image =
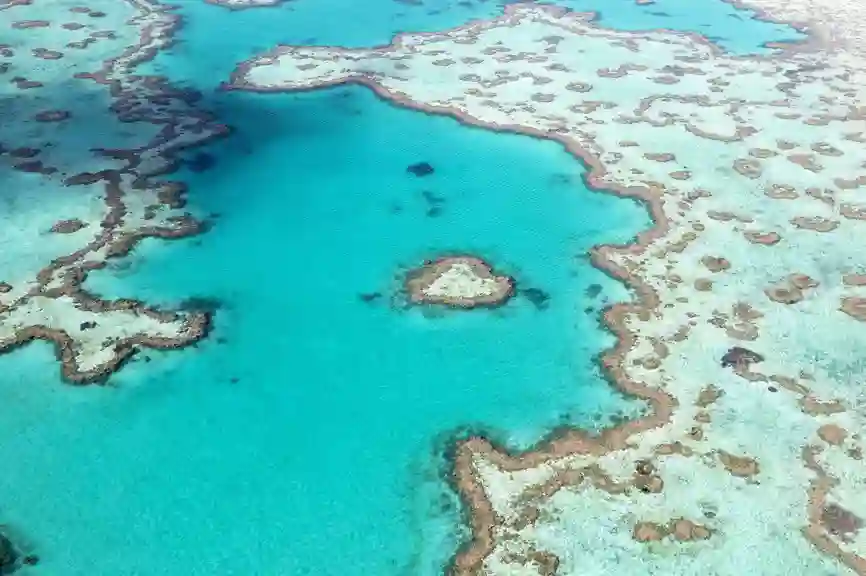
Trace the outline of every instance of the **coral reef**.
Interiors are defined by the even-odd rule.
[[[405,289],[413,303],[438,304],[458,308],[472,308],[480,306],[498,306],[507,301],[514,293],[514,283],[511,278],[494,274],[492,268],[480,258],[465,256],[450,256],[427,262],[420,268],[410,271],[406,278]]]
[[[286,0],[205,0],[206,2],[233,10],[240,10],[249,8],[266,7],[273,7],[278,6]]]
[[[134,74],[136,67],[169,45],[180,18],[153,0],[133,0],[123,3],[98,1],[70,8],[61,3],[6,2],[0,6],[3,12],[0,36],[10,44],[0,45],[0,68],[13,82],[0,84],[0,97],[4,97],[4,115],[18,120],[4,129],[0,146],[0,172],[5,192],[17,194],[17,204],[31,207],[29,212],[10,212],[0,235],[6,250],[0,294],[0,350],[9,350],[38,338],[54,342],[66,381],[83,384],[105,378],[141,347],[174,348],[193,343],[208,332],[209,314],[201,312],[183,313],[155,309],[133,300],[106,301],[81,288],[88,271],[104,267],[109,259],[126,255],[142,237],[176,238],[200,232],[203,225],[182,209],[183,186],[158,179],[176,168],[175,152],[223,135],[228,129],[194,106],[198,94],[173,88],[161,77]]]
[[[454,574],[634,573],[647,574],[866,574],[866,505],[859,495],[865,481],[862,343],[866,342],[866,259],[861,245],[866,207],[860,189],[866,182],[864,62],[855,51],[808,51],[813,45],[792,45],[769,57],[732,57],[699,36],[661,31],[631,33],[600,29],[589,15],[524,2],[508,6],[504,16],[439,33],[398,35],[389,46],[366,49],[282,46],[240,65],[225,88],[269,92],[303,91],[350,83],[363,84],[388,101],[433,114],[448,114],[468,124],[555,140],[587,164],[591,187],[645,202],[656,223],[630,246],[597,246],[591,255],[598,266],[632,286],[636,301],[608,307],[604,316],[620,343],[601,360],[614,386],[651,404],[651,414],[594,436],[567,429],[523,453],[510,453],[479,436],[459,443],[454,464],[455,483],[471,512],[472,539],[453,559]]]
[[[866,16],[866,6],[858,2],[836,2],[832,0],[796,0],[792,1],[772,0],[724,0],[733,5],[755,11],[758,17],[767,20],[788,23],[809,34],[811,44],[827,50],[842,49],[862,57],[866,56],[866,36],[860,23]]]
[[[0,574],[10,574],[17,568],[19,556],[12,542],[7,537],[0,533]]]

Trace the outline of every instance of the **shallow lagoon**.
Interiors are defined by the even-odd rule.
[[[595,241],[625,241],[648,220],[640,206],[583,188],[580,165],[556,144],[466,128],[456,122],[389,107],[359,87],[297,97],[238,97],[236,110],[250,114],[241,133],[211,151],[220,159],[211,171],[186,176],[192,185],[192,208],[218,215],[211,233],[175,243],[146,242],[132,258],[88,280],[89,289],[110,296],[134,296],[171,306],[192,295],[220,303],[214,335],[195,349],[168,355],[145,354],[112,381],[118,388],[74,390],[76,406],[65,405],[71,393],[47,376],[38,383],[7,383],[27,406],[27,433],[22,420],[6,418],[0,457],[20,460],[20,473],[0,479],[8,516],[45,541],[46,567],[62,565],[64,574],[83,574],[93,564],[114,575],[130,565],[161,574],[250,573],[435,573],[453,551],[458,507],[441,478],[448,471],[442,456],[457,428],[478,425],[517,445],[525,445],[561,422],[595,427],[641,407],[616,395],[599,376],[593,357],[613,342],[597,323],[605,299],[625,299],[625,289],[593,269],[583,254]],[[391,303],[401,269],[444,250],[465,250],[482,255],[521,284],[548,292],[550,299],[542,310],[523,296],[498,311],[430,314]],[[406,172],[407,165],[427,160],[436,171],[423,179]],[[40,355],[32,350],[23,356],[2,358],[7,371]],[[84,510],[91,530],[75,529]],[[383,296],[369,303],[359,296],[377,292]],[[603,285],[602,295],[591,297],[593,283]],[[287,134],[297,134],[297,146],[287,146]],[[57,374],[44,364],[38,372]]]
[[[614,393],[599,375],[594,357],[613,342],[597,322],[604,303],[628,298],[625,288],[592,269],[584,253],[595,242],[623,242],[650,223],[640,205],[585,190],[582,167],[556,144],[467,128],[453,121],[390,107],[359,87],[295,96],[209,93],[240,59],[279,41],[354,45],[382,43],[397,29],[439,29],[500,12],[496,4],[453,5],[431,15],[430,8],[385,2],[374,6],[300,0],[278,8],[231,13],[199,2],[183,5],[189,20],[177,49],[149,68],[207,92],[205,104],[238,130],[234,137],[207,149],[217,161],[209,171],[179,175],[191,185],[190,208],[200,215],[212,214],[215,227],[204,236],[171,243],[147,241],[132,257],[90,278],[88,288],[109,297],[132,296],[171,306],[195,296],[218,306],[213,337],[184,352],[143,354],[104,388],[60,387],[49,347],[40,344],[0,359],[1,388],[11,407],[0,419],[0,460],[16,464],[0,478],[0,513],[42,556],[46,574],[437,574],[459,543],[459,504],[447,486],[446,449],[462,429],[484,430],[514,446],[526,446],[561,423],[596,428],[642,408]],[[475,253],[516,278],[519,286],[541,289],[551,297],[541,309],[522,296],[497,311],[426,313],[391,302],[404,267],[451,249]],[[624,27],[698,27],[679,17],[673,1],[616,12]],[[421,160],[434,165],[435,173],[422,179],[407,173],[406,166]],[[758,47],[754,30],[737,27],[742,46]],[[750,20],[776,39],[774,26]],[[339,8],[345,27],[327,19]],[[607,8],[602,23],[620,25]],[[730,36],[730,25],[713,33]],[[672,14],[652,17],[650,8]]]

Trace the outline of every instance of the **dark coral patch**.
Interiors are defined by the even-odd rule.
[[[383,295],[378,292],[373,292],[371,293],[364,293],[359,295],[360,300],[365,303],[371,303],[379,299]]]
[[[50,50],[42,48],[37,48],[32,50],[33,56],[39,58],[46,60],[58,60],[63,57],[63,53],[58,51]]]
[[[16,570],[18,566],[19,554],[15,547],[9,538],[2,534],[0,534],[0,574],[10,574]]]
[[[832,503],[824,507],[821,516],[821,520],[829,533],[842,539],[850,542],[853,537],[863,526],[863,522],[860,518],[836,504]]]
[[[205,312],[212,315],[223,306],[223,302],[216,298],[208,297],[191,297],[180,302],[178,308],[181,310],[191,312]]]
[[[45,20],[28,20],[15,22],[10,26],[14,29],[25,29],[42,28],[50,26],[50,22]]]
[[[87,226],[85,223],[78,219],[69,219],[67,220],[62,220],[57,222],[51,227],[50,231],[55,233],[68,234],[76,232]]]
[[[735,346],[729,349],[721,358],[721,366],[739,369],[746,369],[752,364],[762,362],[765,358],[760,354],[742,347]]]
[[[418,177],[422,177],[427,176],[434,173],[434,168],[429,163],[425,162],[420,162],[411,165],[407,167],[407,172],[408,172]]]
[[[65,47],[76,49],[85,49],[92,43],[96,42],[96,39],[90,37],[84,40],[67,43]]]
[[[83,172],[69,177],[64,181],[64,185],[68,186],[87,185],[93,184],[101,180],[108,175],[104,172],[93,173],[87,172]]]
[[[549,306],[550,294],[538,288],[526,288],[520,291],[522,295],[539,310],[545,309]]]
[[[22,77],[16,77],[11,80],[15,83],[17,88],[21,90],[24,90],[42,87],[43,85],[41,82],[28,80]]]
[[[40,160],[33,160],[15,164],[13,168],[22,172],[33,173],[37,173],[45,175],[50,175],[57,172],[57,168],[45,166]]]
[[[66,120],[71,117],[71,113],[64,110],[51,110],[39,112],[33,118],[38,122],[46,123],[51,122],[58,122]]]
[[[596,283],[589,285],[586,289],[586,293],[587,297],[592,298],[596,298],[602,291],[602,286]]]
[[[35,566],[39,564],[40,560],[39,556],[35,554],[28,554],[22,558],[22,564],[29,566]]]
[[[200,173],[210,169],[215,165],[216,159],[213,155],[206,153],[198,153],[186,161],[187,165],[192,172]]]
[[[40,151],[38,149],[27,147],[20,147],[9,150],[9,155],[15,158],[32,158],[39,154]]]

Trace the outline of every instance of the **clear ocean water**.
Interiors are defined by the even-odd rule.
[[[41,343],[0,358],[0,392],[6,409],[0,412],[0,521],[10,525],[42,558],[38,573],[58,575],[368,575],[439,574],[464,536],[460,504],[448,485],[447,448],[463,432],[482,431],[515,448],[527,447],[562,423],[596,429],[644,408],[612,390],[598,372],[595,357],[614,342],[598,322],[604,304],[629,298],[626,288],[592,268],[585,253],[595,243],[627,241],[650,222],[641,205],[586,189],[581,165],[556,144],[465,127],[453,120],[392,107],[358,86],[297,95],[260,95],[214,92],[237,62],[277,43],[312,43],[354,46],[386,43],[395,31],[442,29],[501,12],[498,3],[436,2],[414,5],[388,1],[296,0],[277,8],[231,12],[197,1],[180,2],[186,22],[175,48],[144,68],[205,92],[204,105],[237,130],[231,138],[189,153],[191,168],[215,161],[207,171],[186,169],[176,176],[190,184],[190,209],[215,223],[206,235],[172,242],[147,241],[130,257],[90,277],[87,287],[107,297],[133,296],[168,306],[208,303],[217,311],[213,335],[193,348],[171,353],[145,352],[104,387],[73,388],[61,385],[51,348]],[[550,298],[544,302],[520,296],[499,310],[464,313],[405,309],[393,297],[403,272],[428,257],[452,251],[476,254]],[[717,0],[704,0],[699,11],[684,0],[666,0],[642,7],[626,1],[603,4],[601,24],[628,29],[660,27],[709,33],[730,51],[757,52],[766,41],[795,39],[791,29],[756,20]],[[406,171],[408,165],[424,161],[436,171],[420,179]],[[582,11],[602,2],[562,3]]]

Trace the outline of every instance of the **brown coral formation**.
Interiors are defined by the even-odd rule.
[[[206,2],[232,10],[241,10],[260,7],[276,7],[283,3],[286,0],[205,0]]]
[[[59,221],[52,226],[50,230],[51,232],[63,234],[68,234],[76,232],[87,226],[87,224],[78,219],[69,219],[65,220]]]
[[[821,439],[829,444],[836,445],[842,444],[848,435],[847,431],[839,426],[834,424],[827,424],[822,426],[818,430],[818,435]]]
[[[807,291],[818,286],[818,283],[806,275],[802,274],[792,274],[785,279],[780,281],[765,289],[765,293],[769,299],[775,302],[788,305],[797,303],[803,300]]]
[[[52,50],[48,50],[43,48],[37,48],[32,50],[32,53],[35,57],[46,60],[58,60],[63,57],[63,53],[59,51]]]
[[[62,110],[51,110],[38,113],[33,117],[36,121],[45,123],[54,122],[59,122],[67,119],[71,116],[70,112]]]
[[[781,236],[775,232],[769,232],[765,233],[752,231],[745,231],[744,235],[748,241],[754,244],[769,246],[775,245],[781,240]]]
[[[0,352],[11,350],[37,339],[54,342],[64,381],[79,384],[101,381],[142,348],[165,349],[183,347],[207,335],[211,320],[208,311],[179,313],[153,309],[136,300],[101,300],[80,287],[89,271],[104,266],[104,257],[127,252],[144,237],[173,238],[200,232],[204,227],[187,215],[169,211],[181,205],[182,189],[153,180],[159,174],[167,174],[176,168],[175,152],[225,134],[228,130],[209,115],[192,107],[197,94],[173,88],[163,78],[131,74],[136,65],[149,59],[169,43],[180,18],[153,0],[144,0],[134,5],[148,18],[137,19],[132,23],[140,33],[138,41],[93,72],[74,74],[76,81],[92,82],[109,89],[114,100],[110,111],[126,122],[150,122],[160,127],[159,135],[143,146],[137,142],[128,150],[95,150],[96,168],[75,173],[64,181],[68,185],[98,186],[104,193],[106,210],[95,233],[72,253],[55,259],[37,272],[35,282],[0,285],[3,320],[0,324]],[[58,172],[56,155],[51,143],[38,144],[43,150],[26,146],[0,149],[0,155],[13,159],[12,169],[49,176]],[[168,211],[147,227],[136,226],[138,206],[125,200],[133,188],[136,194],[157,194],[156,189],[174,189]],[[35,110],[32,117],[39,122],[77,121],[68,111],[45,105],[46,110]],[[94,223],[73,218],[56,222],[49,231],[58,234],[72,234]],[[46,60],[58,60],[64,53],[50,45],[53,36],[44,37],[45,46],[31,50],[34,57]],[[41,70],[33,69],[33,80],[18,76],[10,80],[19,90],[43,87]],[[18,21],[11,25],[17,29],[46,28],[49,21]],[[102,19],[107,14],[87,7],[73,7],[71,11]],[[95,31],[85,43],[118,36],[113,30]],[[1,56],[12,57],[15,53],[10,47],[0,46]],[[104,168],[106,157],[117,162],[116,168]],[[74,315],[66,312],[65,307],[77,309]],[[87,314],[87,320],[70,320]],[[40,97],[49,101],[52,92]],[[14,6],[27,6],[26,2],[16,2]],[[66,25],[68,31],[81,26]]]
[[[711,405],[724,395],[724,391],[712,385],[710,385],[701,390],[701,391],[696,402],[696,406],[704,408]]]
[[[514,281],[509,277],[495,274],[490,266],[481,259],[469,256],[449,256],[425,262],[423,266],[408,273],[405,282],[405,289],[411,301],[415,303],[436,304],[466,309],[482,306],[486,307],[502,305],[514,294]]]
[[[559,558],[548,552],[532,549],[525,553],[513,553],[505,556],[504,560],[510,564],[518,564],[524,566],[532,566],[536,569],[539,576],[556,576],[559,565]]]
[[[639,490],[644,493],[658,493],[662,491],[664,487],[664,483],[661,477],[655,474],[655,467],[649,462],[644,460],[637,463],[635,469],[635,473],[632,479],[632,484]]]
[[[751,477],[759,474],[759,463],[754,459],[749,457],[733,455],[723,451],[719,451],[719,460],[727,471],[732,475],[740,477]]]
[[[27,29],[42,28],[50,26],[50,22],[45,20],[27,20],[23,21],[14,22],[11,27],[14,29],[22,30]]]
[[[671,162],[676,160],[675,155],[671,153],[648,153],[643,154],[646,159],[664,163],[667,162]]]
[[[730,262],[726,259],[722,257],[706,256],[701,259],[701,263],[711,272],[719,272],[724,271],[730,268]]]
[[[834,220],[829,219],[817,216],[815,217],[796,217],[791,220],[791,223],[798,228],[823,233],[831,232],[839,226],[839,222]]]
[[[734,163],[733,167],[735,171],[744,176],[751,179],[758,179],[762,174],[761,164],[757,160],[751,159],[737,159]]]
[[[797,199],[799,195],[794,187],[786,184],[773,184],[769,189],[765,190],[765,194],[769,197],[775,199],[783,199],[788,200]]]
[[[730,338],[743,341],[754,341],[759,337],[759,331],[757,321],[764,315],[747,304],[739,302],[732,306],[730,313],[725,313],[715,310],[708,323],[724,330]],[[742,357],[744,352],[752,353],[742,347],[733,347],[726,356],[731,354]],[[726,365],[725,360],[722,365]]]
[[[844,541],[850,541],[855,534],[863,527],[863,520],[837,504],[832,503],[824,506],[821,515],[821,522],[830,534],[840,537]]]
[[[632,534],[632,538],[639,542],[644,543],[661,540],[668,537],[680,542],[687,542],[705,540],[709,539],[712,534],[711,530],[704,526],[687,519],[680,518],[671,521],[664,525],[652,522],[640,522],[635,525]]]
[[[846,297],[842,299],[840,310],[846,314],[859,321],[866,322],[866,298],[862,297]]]
[[[842,280],[844,285],[849,286],[866,286],[866,274],[845,274]]]

